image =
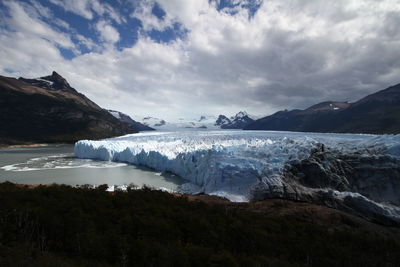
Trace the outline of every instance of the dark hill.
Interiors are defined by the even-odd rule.
[[[54,71],[52,75],[36,79],[26,79],[22,78],[18,79],[0,76],[0,144],[14,144],[44,142],[48,143],[57,142],[65,142],[69,143],[74,142],[80,139],[98,139],[127,134],[136,132],[126,124],[119,121],[106,111],[70,86],[66,80]]]
[[[400,133],[400,84],[399,84],[365,97],[356,102],[350,104],[346,102],[324,102],[310,107],[304,110],[280,111],[274,114],[260,119],[246,126],[244,130],[275,130],[292,131],[315,132],[335,132],[358,133],[372,133],[376,134],[395,133]]]
[[[132,127],[132,129],[139,131],[152,131],[156,129],[154,129],[146,125],[141,123],[134,120],[128,115],[118,111],[112,110],[108,110],[109,113],[119,120],[126,123],[130,126]]]
[[[197,266],[392,266],[399,266],[400,260],[399,228],[386,227],[328,208],[311,204],[276,199],[249,203],[231,203],[215,196],[178,196],[145,188],[138,190],[129,185],[127,192],[117,191],[109,193],[105,184],[93,190],[87,187],[77,188],[62,185],[40,186],[31,189],[4,182],[0,186],[0,266]]]

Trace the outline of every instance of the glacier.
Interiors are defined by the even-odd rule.
[[[224,131],[195,131],[173,132],[149,132],[124,136],[97,141],[85,140],[78,141],[75,145],[75,155],[79,158],[86,158],[143,165],[162,172],[170,172],[180,176],[189,182],[181,186],[179,190],[185,193],[203,193],[225,197],[233,201],[248,201],[253,199],[253,192],[260,184],[266,184],[271,188],[282,188],[285,184],[281,175],[291,162],[300,161],[308,157],[311,151],[322,144],[326,147],[346,152],[365,151],[369,153],[385,154],[396,158],[400,157],[400,135],[339,134],[307,133],[271,131],[255,131],[228,130]]]

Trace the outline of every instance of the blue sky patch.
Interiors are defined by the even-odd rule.
[[[258,0],[245,0],[241,1],[231,0],[218,0],[220,1],[214,0],[210,0],[210,2],[215,2],[217,6],[217,11],[222,11],[228,14],[234,15],[238,12],[236,8],[244,8],[248,10],[249,14],[249,18],[252,18],[260,7],[262,3],[262,1]]]
[[[155,41],[159,43],[166,43],[179,39],[184,39],[186,36],[188,32],[180,23],[175,23],[174,22],[173,27],[169,27],[167,28],[163,31],[154,30],[154,29],[147,33],[150,38]]]
[[[157,18],[163,20],[166,15],[165,11],[160,7],[158,3],[155,3],[152,9],[152,14],[156,16]]]
[[[102,40],[101,35],[95,25],[100,21],[105,22],[119,33],[119,41],[114,43],[115,49],[120,50],[133,46],[137,41],[140,34],[149,37],[156,42],[161,43],[167,43],[179,39],[184,39],[187,35],[188,31],[182,24],[175,22],[172,26],[160,31],[155,29],[145,31],[140,20],[131,16],[135,9],[136,4],[129,4],[125,2],[103,0],[102,3],[110,6],[120,18],[115,19],[109,13],[105,12],[99,16],[91,6],[87,7],[87,11],[92,14],[92,19],[89,19],[65,9],[64,7],[53,3],[49,0],[37,0],[35,2],[50,10],[51,16],[49,17],[37,15],[41,21],[47,24],[53,29],[68,36],[75,45],[75,49],[67,49],[58,45],[57,47],[64,58],[69,60],[80,54],[94,52],[107,44]],[[236,7],[243,7],[249,10],[250,14],[254,15],[260,5],[258,0],[232,1],[234,0],[221,0],[216,2],[218,11],[223,11],[234,15]],[[161,20],[165,19],[166,13],[159,4],[155,2],[151,11],[154,16]],[[3,1],[0,1],[1,13],[8,16],[12,16]],[[0,29],[11,30],[6,22],[0,19]],[[24,3],[25,7],[29,6],[29,1],[20,0],[16,2]],[[62,22],[68,23],[69,27],[62,26]],[[87,41],[82,41],[78,35],[83,36]],[[85,45],[85,43],[91,43],[95,45]],[[211,2],[217,0],[209,0]]]

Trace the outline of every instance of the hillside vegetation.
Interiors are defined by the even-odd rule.
[[[18,79],[0,76],[0,144],[10,145],[15,144],[44,143],[72,143],[82,139],[98,139],[122,135],[137,132],[125,123],[121,122],[82,94],[78,92],[68,84],[66,80],[55,72],[53,74],[39,79],[26,79],[22,78]]]
[[[128,192],[106,193],[107,186],[101,186],[96,189],[70,187],[61,185],[39,186],[32,189],[4,182],[0,187],[0,266],[398,266],[400,262],[400,248],[398,229],[392,229],[372,224],[368,227],[344,216],[339,220],[328,223],[318,220],[314,222],[310,218],[322,218],[327,208],[314,209],[312,213],[285,213],[276,212],[282,209],[289,210],[290,206],[283,206],[277,202],[266,210],[255,209],[258,203],[228,205],[226,201],[204,202],[177,196],[147,188],[135,191],[128,187]]]

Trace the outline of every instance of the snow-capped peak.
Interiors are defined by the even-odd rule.
[[[166,120],[159,118],[152,117],[148,116],[144,117],[140,117],[136,116],[134,119],[146,125],[156,129],[164,131],[195,130],[202,130],[206,129],[210,130],[223,129],[243,129],[243,127],[253,120],[246,111],[241,111],[231,118],[224,115],[215,116],[211,115],[201,115],[196,118],[179,118],[174,121]]]
[[[242,118],[246,116],[249,117],[249,114],[248,113],[244,111],[241,111],[237,113],[234,118]]]

